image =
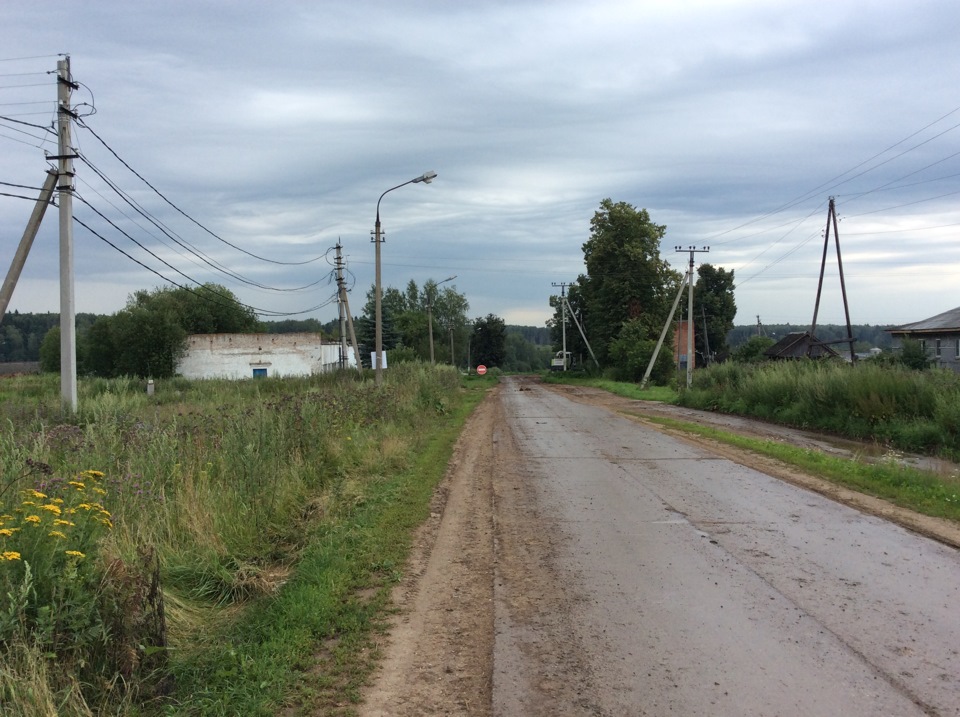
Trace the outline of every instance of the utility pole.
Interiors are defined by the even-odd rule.
[[[337,274],[339,319],[340,349],[340,366],[341,370],[347,367],[347,323],[349,326],[349,332],[358,370],[361,370],[360,358],[346,291],[345,281],[343,275],[344,262],[342,258],[342,246],[339,241],[336,247],[335,267]]]
[[[428,286],[425,285],[425,290],[427,301],[428,323],[430,361],[431,365],[435,365],[434,344],[432,322],[433,297]],[[432,285],[434,293],[438,286],[444,283],[454,280],[458,277],[454,275]]]
[[[562,353],[564,365],[563,371],[567,371],[567,366],[568,362],[567,357],[566,330],[567,318],[566,320],[567,303],[565,289],[569,284],[565,282],[552,282],[552,286],[557,287],[557,286],[561,287],[562,322]]]
[[[851,363],[856,363],[856,358],[854,347],[855,339],[852,334],[852,328],[850,320],[839,241],[835,208],[835,197],[829,197],[828,216],[824,235],[825,239],[815,307],[810,332],[812,338],[815,334],[818,313],[822,289],[829,242],[831,223],[833,227],[841,290],[846,320],[847,338],[840,341],[848,343]]]
[[[346,366],[347,360],[346,312],[345,300],[345,287],[343,274],[342,247],[339,241],[336,247],[335,265],[338,290],[338,307],[340,354],[339,367],[342,371]]]
[[[2,321],[32,245],[38,231],[47,206],[51,203],[53,192],[58,176],[55,171],[49,170],[48,174],[10,266],[9,270],[0,292],[0,323]]]
[[[71,107],[71,92],[79,86],[72,81],[69,55],[58,62],[58,181],[57,185],[59,200],[60,288],[61,372],[61,402],[75,414],[78,408],[77,385],[75,301],[73,224],[72,212],[74,183],[73,159],[77,157],[72,146],[72,123],[76,116]]]
[[[764,336],[765,334],[761,320],[760,315],[757,315],[757,336]]]
[[[693,245],[685,249],[677,245],[676,251],[681,252],[685,251],[689,252],[689,266],[687,278],[688,286],[688,311],[687,334],[687,350],[686,383],[688,389],[692,386],[692,381],[693,365],[695,362],[695,350],[693,344],[694,339],[693,324],[694,272],[694,253],[709,252],[709,247],[703,247],[697,250]]]

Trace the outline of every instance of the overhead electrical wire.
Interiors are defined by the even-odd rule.
[[[255,307],[236,300],[234,296],[228,296],[209,289],[204,292],[200,292],[170,279],[122,249],[74,215],[73,220],[102,241],[138,265],[159,277],[164,281],[192,293],[213,303],[226,306],[239,305],[252,311],[259,316],[269,316],[273,317],[294,316],[312,312],[324,307],[336,300],[336,295],[322,303],[304,310],[293,312],[281,312],[268,310]],[[170,268],[193,283],[199,286],[204,286],[171,266]],[[210,298],[206,293],[211,293],[224,299],[224,302],[219,302]],[[147,249],[144,250],[165,264],[166,263]],[[136,242],[132,237],[127,237]]]
[[[706,237],[703,241],[709,241],[714,244],[725,244],[736,240],[736,238],[723,242],[717,242],[716,238],[726,235],[791,208],[823,191],[830,191],[852,179],[862,175],[892,160],[888,160],[843,181],[835,184],[839,180],[892,150],[959,111],[960,107],[956,107],[943,115],[872,156],[864,160],[845,171],[772,210],[730,229]],[[897,155],[893,160],[957,128],[960,124],[956,124],[919,144]]]
[[[253,258],[270,263],[289,266],[297,266],[309,264],[321,259],[323,255],[317,256],[308,260],[293,262],[282,261],[260,256],[234,244],[224,239],[202,224],[177,206],[131,166],[91,128],[83,120],[78,120],[77,124],[88,131],[119,161],[132,173],[151,189],[154,193],[175,210],[208,234],[219,241]]]
[[[77,150],[80,159],[87,166],[131,208],[160,231],[163,235],[211,268],[224,274],[242,283],[268,291],[283,292],[294,292],[306,290],[320,284],[320,280],[302,286],[289,288],[269,286],[248,278],[229,269],[208,256],[167,227],[143,208],[125,192],[121,189],[86,157],[83,153]],[[93,208],[87,201],[83,200],[87,204]],[[127,219],[133,220],[124,214]]]

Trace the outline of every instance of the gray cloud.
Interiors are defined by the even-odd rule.
[[[70,51],[75,78],[84,85],[73,100],[97,104],[87,124],[173,202],[225,239],[260,255],[290,261],[317,256],[341,240],[356,282],[351,305],[357,311],[373,278],[372,216],[381,191],[432,168],[441,175],[432,186],[413,185],[386,196],[381,207],[385,231],[384,282],[393,286],[456,274],[474,315],[498,313],[511,322],[540,323],[548,316],[552,281],[570,281],[583,271],[581,247],[601,198],[629,201],[668,227],[663,253],[680,270],[687,261],[674,245],[711,245],[706,261],[737,271],[738,322],[808,322],[812,314],[829,195],[836,195],[852,320],[894,324],[923,318],[954,306],[944,287],[960,273],[956,236],[960,113],[952,92],[959,70],[954,38],[960,7],[948,2],[841,2],[694,2],[344,3],[98,3],[59,7],[56,24],[43,4],[0,6],[0,113],[47,125],[53,117],[55,53]],[[177,215],[112,157],[91,134],[79,129],[76,139],[85,157],[186,240],[234,272],[264,284],[294,288],[323,278],[331,267],[324,261],[280,268],[235,251]],[[78,192],[119,225],[192,278],[222,282],[253,306],[293,312],[322,303],[333,291],[326,283],[307,292],[281,293],[258,290],[211,271],[125,209],[89,168],[78,163]],[[162,282],[78,226],[77,247],[78,309],[114,312],[132,291]],[[11,308],[57,311],[56,213],[48,217]],[[45,168],[42,150],[57,151],[0,120],[0,182],[40,185]],[[31,207],[24,201],[0,197],[1,254],[11,254]],[[170,278],[183,281],[79,203],[75,214],[113,242]],[[819,321],[842,321],[838,281],[831,267]],[[18,87],[20,72],[36,72],[37,87]],[[313,313],[324,321],[336,316],[332,306]]]

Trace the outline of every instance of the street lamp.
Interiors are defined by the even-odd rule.
[[[428,171],[420,176],[397,185],[383,192],[377,202],[374,237],[375,247],[375,355],[374,359],[375,377],[376,386],[382,385],[382,322],[381,299],[381,226],[379,210],[380,203],[385,195],[394,190],[409,184],[418,183],[430,184],[437,175],[435,171]]]
[[[427,299],[428,321],[428,328],[430,351],[430,359],[432,366],[435,362],[434,357],[434,346],[432,326],[432,299],[428,293]],[[439,282],[434,285],[434,291],[440,285],[458,278],[454,275]]]

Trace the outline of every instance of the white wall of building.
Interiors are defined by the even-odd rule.
[[[214,378],[238,379],[259,376],[305,376],[339,369],[340,344],[323,343],[318,333],[297,333],[292,334],[209,334],[188,336],[186,353],[178,363],[177,374],[193,379]],[[355,369],[356,363],[352,348],[348,348],[347,366]]]

